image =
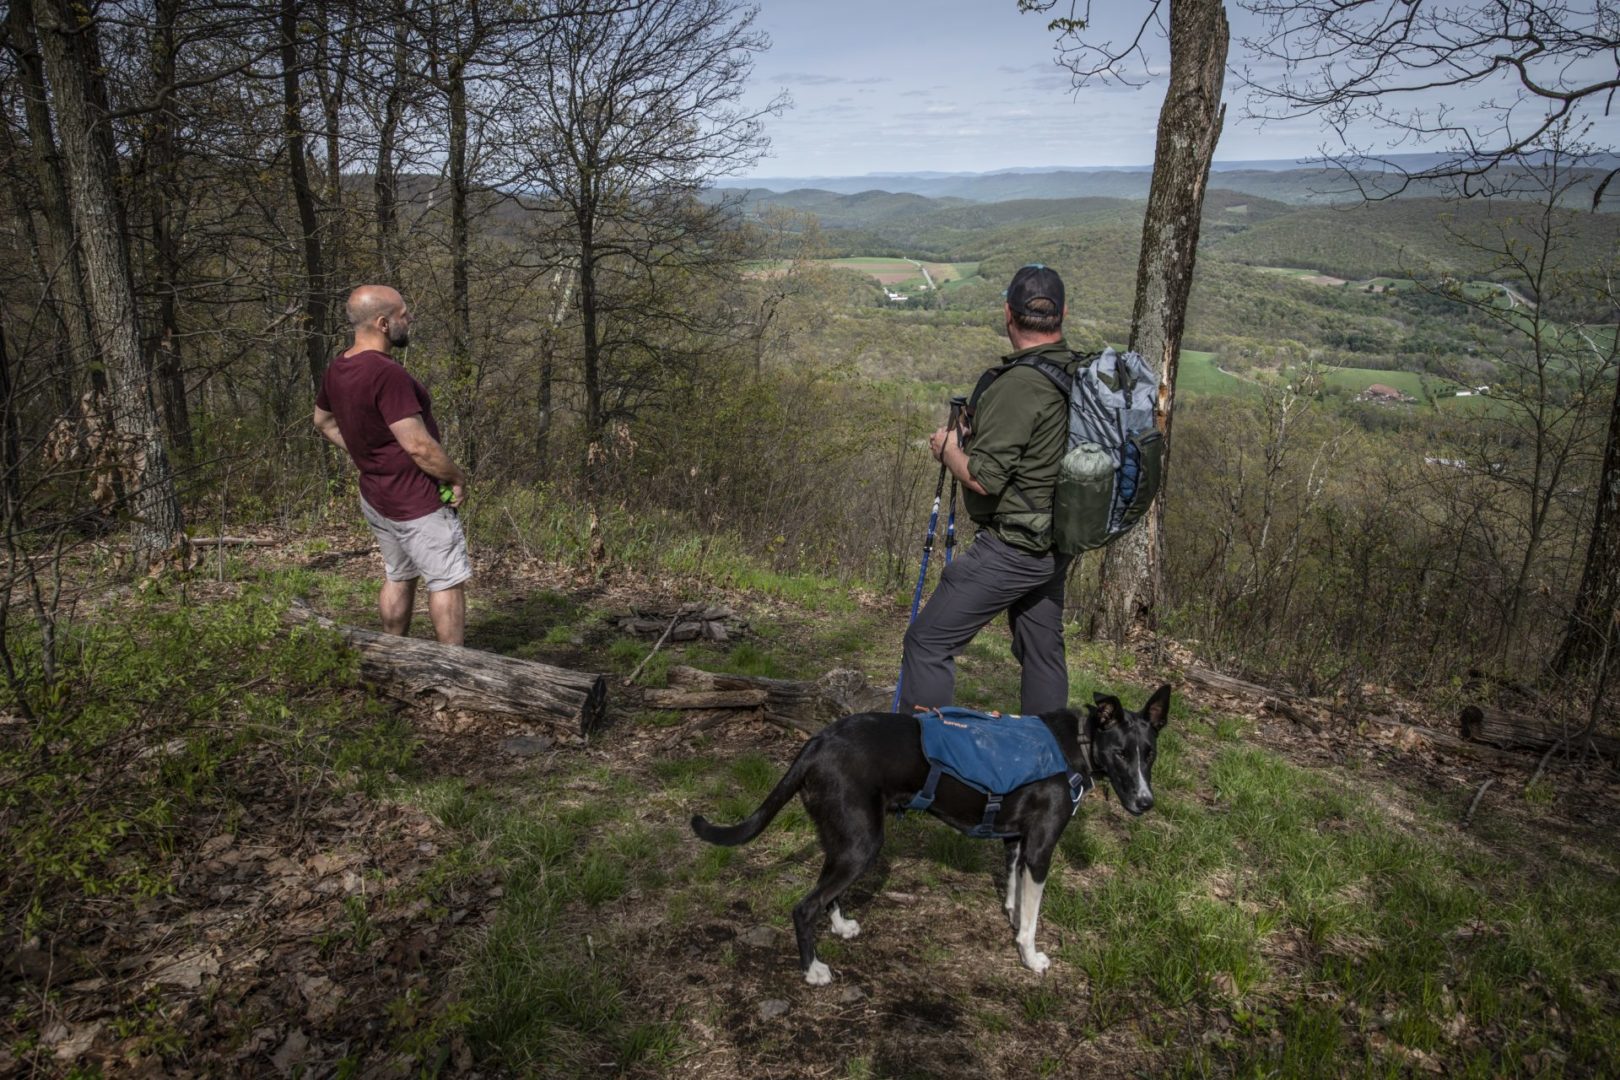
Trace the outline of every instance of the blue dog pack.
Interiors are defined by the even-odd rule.
[[[979,825],[962,831],[972,838],[1010,838],[1019,834],[998,831],[994,824],[1004,797],[1021,786],[1057,775],[1065,775],[1070,789],[1072,815],[1093,783],[1089,777],[1072,769],[1053,733],[1038,716],[989,713],[953,706],[918,713],[922,750],[931,767],[924,786],[904,809],[926,812],[934,801],[940,777],[943,773],[988,796],[984,814]]]

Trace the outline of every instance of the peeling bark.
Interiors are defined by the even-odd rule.
[[[1202,206],[1212,158],[1225,116],[1221,98],[1229,31],[1222,0],[1170,0],[1171,77],[1159,121],[1153,176],[1143,228],[1130,345],[1160,371],[1158,424],[1166,437],[1166,471],[1161,492],[1142,524],[1106,549],[1102,569],[1102,601],[1092,618],[1090,635],[1122,642],[1133,629],[1153,629],[1163,592],[1163,509],[1169,481],[1174,385],[1201,224]]]

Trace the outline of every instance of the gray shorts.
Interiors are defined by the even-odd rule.
[[[387,580],[397,582],[424,579],[429,591],[440,591],[461,584],[472,576],[464,532],[458,514],[447,506],[422,517],[407,521],[394,521],[381,515],[361,498],[362,512],[377,538],[384,558]]]

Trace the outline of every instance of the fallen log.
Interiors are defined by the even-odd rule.
[[[649,689],[643,692],[644,703],[651,707],[662,709],[727,709],[750,708],[766,705],[770,693],[763,689],[713,690],[686,690],[673,689]]]
[[[1190,683],[1223,693],[1258,699],[1262,708],[1282,716],[1316,734],[1322,734],[1322,727],[1304,710],[1328,707],[1307,697],[1243,680],[1207,669],[1189,666],[1183,672]]]
[[[339,624],[296,602],[288,607],[283,619],[292,625],[316,625],[335,630],[360,654],[360,674],[407,701],[431,700],[439,706],[566,722],[577,726],[583,736],[598,727],[605,713],[607,685],[604,675],[566,669],[463,647],[391,635]]]
[[[888,710],[890,691],[870,685],[860,672],[839,668],[813,681],[799,681],[717,673],[684,666],[674,666],[669,669],[668,675],[671,686],[694,696],[690,700],[707,702],[721,699],[717,695],[742,692],[763,693],[763,698],[738,707],[762,708],[764,717],[768,722],[812,735],[832,721],[850,713]],[[694,708],[711,708],[716,706],[706,703],[690,706]]]
[[[1459,733],[1463,739],[1509,749],[1544,752],[1567,742],[1576,757],[1589,747],[1611,762],[1620,758],[1620,739],[1597,733],[1581,734],[1582,725],[1571,724],[1567,730],[1555,721],[1487,705],[1469,705],[1462,709],[1459,718]]]

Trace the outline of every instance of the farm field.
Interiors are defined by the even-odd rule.
[[[1307,283],[1328,286],[1346,286],[1354,290],[1391,291],[1402,292],[1417,288],[1418,284],[1414,279],[1381,276],[1360,280],[1347,280],[1304,268],[1278,267],[1253,267],[1263,272],[1291,278]],[[1462,287],[1463,294],[1473,300],[1494,295],[1505,305],[1534,307],[1533,301],[1497,282],[1476,280],[1467,282]]]
[[[862,257],[848,257],[823,261],[826,265],[839,266],[857,270],[875,279],[886,287],[924,287],[923,270],[938,287],[975,276],[979,264],[975,262],[953,263],[923,262],[900,258]]]
[[[1434,392],[1440,384],[1440,380],[1413,372],[1355,368],[1325,368],[1323,375],[1327,386],[1341,389],[1354,393],[1361,393],[1374,383],[1392,387],[1421,401],[1425,399],[1426,392]]]
[[[1489,397],[1454,397],[1453,392],[1457,387],[1447,380],[1420,373],[1362,368],[1329,367],[1323,371],[1325,386],[1358,395],[1374,383],[1393,387],[1421,402],[1427,401],[1426,394],[1433,394],[1444,408],[1483,408],[1488,406]],[[1198,396],[1254,396],[1260,394],[1260,383],[1221,370],[1217,353],[1185,349],[1181,352],[1177,383],[1178,392]]]
[[[1303,268],[1273,267],[1255,267],[1254,269],[1264,272],[1292,278],[1312,284],[1338,286],[1345,283],[1345,279],[1323,274],[1314,270]]]
[[[1442,408],[1487,408],[1491,398],[1483,396],[1457,397],[1455,391],[1462,388],[1451,381],[1434,376],[1411,372],[1360,368],[1345,368],[1336,367],[1324,369],[1324,379],[1326,386],[1358,395],[1374,383],[1392,387],[1414,398],[1419,403],[1424,403],[1431,394]]]
[[[1184,349],[1180,353],[1176,388],[1179,392],[1199,396],[1253,396],[1259,393],[1258,385],[1220,370],[1218,366],[1218,357],[1216,353]]]
[[[886,288],[902,291],[925,288],[930,279],[937,288],[946,289],[977,277],[979,262],[929,262],[892,257],[845,257],[812,261],[816,264],[855,270],[875,280]],[[780,259],[750,263],[746,272],[751,276],[762,277],[784,272],[788,264]]]

